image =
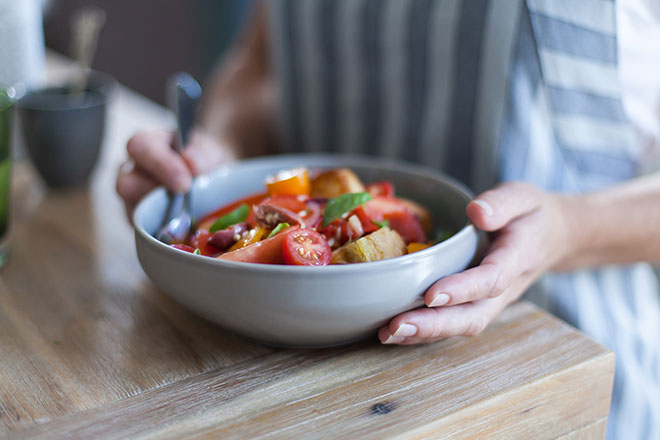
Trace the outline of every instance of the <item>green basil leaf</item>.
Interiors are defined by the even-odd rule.
[[[290,225],[289,224],[284,222],[285,223],[279,223],[271,232],[268,236],[267,238],[270,238],[277,234],[283,230],[290,227]]]
[[[235,210],[216,220],[209,230],[211,233],[215,233],[216,231],[223,230],[232,225],[245,221],[249,213],[250,209],[247,204],[243,204],[235,209]]]
[[[201,252],[199,248],[196,248],[193,253],[195,255],[201,255]]]
[[[436,232],[434,243],[439,243],[449,238],[453,235],[453,232],[445,229],[446,230],[440,230]]]
[[[388,227],[389,229],[390,225],[390,224],[388,220],[386,219],[382,221],[378,221],[372,220],[372,223],[378,226],[380,227],[378,228]]]
[[[329,200],[324,210],[323,220],[322,224],[324,227],[336,219],[365,203],[372,199],[371,195],[365,192],[360,193],[351,193],[343,194],[333,199]]]

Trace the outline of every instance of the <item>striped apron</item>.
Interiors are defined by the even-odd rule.
[[[425,164],[449,173],[480,192],[501,181],[522,180],[549,191],[580,193],[601,189],[636,176],[642,152],[624,113],[618,76],[615,2],[604,0],[271,0],[269,15],[274,66],[280,90],[280,113],[284,152],[338,152],[385,156]],[[547,309],[616,352],[616,374],[607,434],[610,439],[660,439],[660,309],[657,280],[648,264],[634,264],[545,276],[532,290]]]

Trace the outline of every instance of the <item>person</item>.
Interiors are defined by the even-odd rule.
[[[492,243],[480,265],[436,281],[425,294],[426,307],[403,313],[379,330],[378,338],[385,344],[418,344],[458,335],[477,335],[509,304],[529,290],[552,312],[616,352],[616,370],[607,438],[636,439],[660,438],[660,314],[657,279],[647,262],[660,262],[660,174],[639,175],[640,165],[648,162],[659,138],[660,76],[643,75],[653,70],[651,52],[660,39],[642,39],[660,27],[660,13],[650,0],[589,1],[551,0],[470,1],[442,0],[384,1],[274,0],[258,6],[245,33],[210,82],[197,128],[182,160],[170,149],[172,134],[163,130],[138,133],[127,144],[129,160],[117,177],[117,189],[129,210],[152,188],[160,183],[175,191],[186,191],[193,177],[235,157],[284,152],[338,152],[385,156],[421,163],[447,172],[470,185],[478,194],[466,209],[472,224],[492,234]]]

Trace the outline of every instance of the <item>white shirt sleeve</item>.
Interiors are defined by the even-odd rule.
[[[647,171],[660,168],[660,0],[618,0],[617,5],[617,20],[620,72],[623,89],[623,105],[640,138],[643,151],[642,163]]]

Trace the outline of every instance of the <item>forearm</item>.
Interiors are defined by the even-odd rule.
[[[222,144],[232,146],[239,150],[233,152],[238,156],[254,156],[268,153],[274,139],[275,93],[268,60],[269,55],[266,35],[264,5],[258,3],[242,37],[212,76],[208,84],[199,119],[200,128],[220,140]]]
[[[660,173],[648,175],[600,192],[578,196],[567,196],[562,198],[568,229],[568,245],[570,249],[566,258],[555,269],[568,270],[615,263],[629,263],[643,261],[660,262]]]

